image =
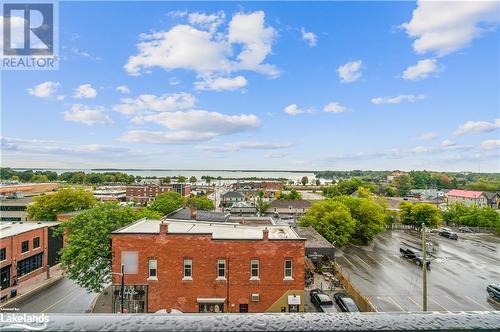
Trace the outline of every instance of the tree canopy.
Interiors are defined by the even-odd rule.
[[[475,206],[466,206],[462,204],[453,204],[448,207],[448,210],[442,212],[442,216],[445,221],[460,225],[464,225],[474,227],[490,227],[495,228],[496,232],[500,233],[500,214],[495,209],[488,207],[483,208]]]
[[[180,194],[176,192],[171,191],[159,194],[150,206],[150,209],[158,212],[162,214],[162,215],[166,215],[184,206],[185,206],[185,201],[184,197]]]
[[[91,192],[87,192],[80,188],[76,189],[70,188],[63,188],[54,193],[33,197],[34,202],[27,207],[27,212],[29,217],[34,220],[55,220],[58,214],[91,208],[96,204],[96,200]]]
[[[111,279],[111,264],[112,260],[111,243],[111,232],[117,229],[125,226],[136,220],[146,217],[156,219],[162,216],[158,213],[147,209],[137,210],[127,207],[121,207],[114,203],[100,203],[95,207],[75,216],[72,220],[62,222],[58,231],[61,235],[65,230],[67,235],[67,243],[61,250],[61,265],[66,272],[69,278],[73,280],[79,285],[93,292],[100,292]]]
[[[190,196],[186,201],[185,206],[195,208],[199,210],[214,210],[215,206],[212,200],[211,200],[205,196]]]
[[[441,221],[441,215],[439,209],[435,205],[427,203],[418,203],[414,204],[409,202],[403,202],[399,204],[400,210],[400,219],[403,224],[412,225],[416,228],[421,228],[422,223],[427,227],[432,228],[436,228],[440,225]]]
[[[286,193],[281,192],[279,195],[279,199],[286,200],[301,200],[302,198],[302,194],[295,189],[292,189],[290,192]]]

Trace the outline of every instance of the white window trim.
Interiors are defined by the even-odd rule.
[[[284,280],[294,280],[293,277],[293,260],[289,259],[285,259],[284,262]],[[287,271],[286,265],[287,261],[289,261],[291,262],[290,273],[292,275],[288,276],[286,275],[286,271]]]
[[[257,259],[252,259],[250,263],[250,280],[260,280],[260,261]],[[254,276],[252,275],[253,271],[253,262],[257,262],[257,276]]]
[[[148,276],[147,280],[158,280],[158,264],[157,259],[149,259],[148,262]],[[153,261],[155,262],[155,266],[154,270],[156,271],[156,275],[155,276],[151,276],[151,262]]]
[[[227,266],[226,263],[226,259],[218,259],[217,262],[216,269],[217,267],[216,274],[216,280],[226,280],[227,270],[226,271]],[[222,261],[224,265],[224,276],[220,276],[219,273],[219,265]]]
[[[183,262],[183,276],[182,280],[193,280],[193,264],[192,259],[184,259]],[[186,262],[190,262],[189,263],[190,268],[191,276],[187,276],[185,275],[186,267]]]

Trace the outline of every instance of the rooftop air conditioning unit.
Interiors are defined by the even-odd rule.
[[[258,302],[260,299],[260,295],[257,293],[253,293],[252,296],[252,301],[254,302]]]

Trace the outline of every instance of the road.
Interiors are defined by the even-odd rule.
[[[430,238],[434,246],[431,269],[428,273],[428,311],[437,311],[500,310],[500,304],[489,299],[485,289],[489,283],[500,282],[500,238],[487,234],[459,234],[459,241],[450,240],[431,233]],[[363,295],[367,296],[379,311],[391,312],[396,311],[422,311],[422,271],[416,264],[399,256],[399,247],[402,243],[418,248],[422,247],[418,232],[410,231],[391,230],[378,235],[370,247],[349,246],[338,260],[350,279]]]
[[[89,312],[90,307],[93,300],[99,294],[93,293],[89,293],[84,289],[80,287],[68,278],[64,277],[64,278],[45,289],[34,295],[22,300],[15,305],[21,313],[82,313]]]

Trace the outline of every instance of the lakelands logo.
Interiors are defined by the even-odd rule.
[[[13,69],[17,70],[38,69],[57,69],[58,65],[58,39],[56,34],[58,21],[57,10],[57,3],[48,1],[40,2],[29,3],[15,2],[3,3],[2,8],[2,59],[1,63],[2,69]]]
[[[0,329],[3,330],[11,330],[9,329],[23,330],[38,331],[46,329],[49,322],[49,318],[43,314],[6,314],[0,313]]]

